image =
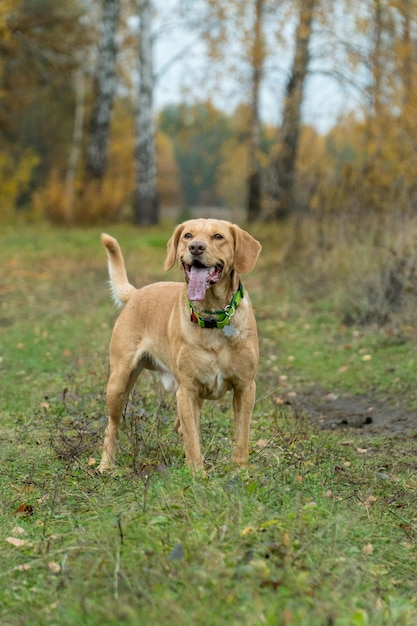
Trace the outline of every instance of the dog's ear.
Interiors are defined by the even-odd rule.
[[[183,224],[179,224],[176,228],[173,234],[167,243],[167,255],[164,264],[164,270],[166,271],[170,269],[174,266],[176,259],[176,253],[179,239],[183,230],[184,226]]]
[[[251,271],[255,265],[262,248],[261,244],[247,232],[235,224],[232,225],[232,229],[235,241],[234,262],[234,269],[239,273],[245,273]]]

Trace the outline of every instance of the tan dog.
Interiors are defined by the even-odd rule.
[[[256,323],[249,297],[240,282],[240,275],[253,269],[262,246],[247,232],[224,220],[206,219],[194,219],[179,225],[168,242],[164,270],[170,270],[177,260],[184,272],[186,284],[179,282],[159,282],[137,289],[128,282],[123,257],[117,241],[104,233],[101,238],[108,255],[111,288],[116,302],[126,305],[115,324],[110,347],[110,374],[107,390],[107,403],[109,414],[99,471],[103,472],[113,466],[119,434],[119,424],[130,393],[141,371],[145,368],[161,372],[164,388],[176,392],[178,417],[175,426],[182,437],[187,464],[197,470],[203,466],[199,432],[200,412],[204,399],[219,399],[229,390],[233,391],[235,443],[233,461],[238,464],[247,463],[250,422],[255,398],[255,377],[258,361],[258,341]]]

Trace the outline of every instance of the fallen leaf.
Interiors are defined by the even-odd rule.
[[[24,493],[30,493],[34,491],[36,486],[32,483],[26,483],[20,486],[10,483],[10,486],[16,491],[21,494]]]
[[[362,547],[362,553],[366,556],[368,556],[372,554],[374,549],[373,545],[371,544],[367,544]]]
[[[256,444],[259,447],[264,448],[268,446],[268,440],[263,439],[259,439]]]
[[[23,503],[18,508],[14,513],[19,516],[29,516],[33,515],[34,511],[34,507],[32,505]]]
[[[7,537],[6,540],[8,543],[16,547],[23,547],[27,545],[28,543],[28,541],[26,540],[14,537]]]
[[[364,454],[368,452],[368,449],[362,448],[356,448],[356,451],[360,454]]]
[[[47,566],[49,571],[54,574],[57,574],[61,572],[61,567],[58,563],[51,561],[47,563]]]
[[[21,535],[26,534],[26,532],[23,528],[19,526],[15,526],[12,530],[13,535]]]
[[[87,463],[88,466],[92,466],[96,464],[97,462],[97,460],[93,458],[90,458]]]
[[[23,564],[16,566],[16,570],[18,571],[25,572],[30,570],[31,568],[30,564],[26,563],[27,564]]]

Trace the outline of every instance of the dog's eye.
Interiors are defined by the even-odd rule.
[[[212,237],[217,240],[221,240],[225,238],[221,235],[222,234],[217,233]]]
[[[188,232],[188,234],[187,232],[184,236],[184,239],[190,239],[194,236],[192,234]]]

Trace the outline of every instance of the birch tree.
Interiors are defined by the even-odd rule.
[[[105,173],[107,158],[107,149],[113,105],[117,85],[116,68],[117,50],[116,35],[120,11],[120,0],[102,0],[102,12],[99,33],[99,43],[97,55],[97,65],[94,80],[94,96],[89,127],[89,141],[87,149],[85,169],[87,178],[101,181]]]
[[[156,179],[156,155],[153,101],[154,89],[153,49],[152,27],[153,7],[152,0],[139,0],[138,5],[140,22],[139,31],[139,84],[138,99],[135,126],[135,163],[136,175],[134,195],[134,217],[135,223],[143,225],[157,224],[159,219]]]
[[[260,145],[261,135],[261,126],[259,109],[259,105],[261,81],[263,76],[263,67],[266,54],[265,49],[265,44],[263,32],[263,11],[266,0],[255,0],[253,37],[250,54],[251,80],[251,88],[250,109],[251,113],[250,120],[249,159],[249,168],[247,186],[247,215],[249,222],[259,218],[261,211],[261,198],[262,196],[261,181]]]

